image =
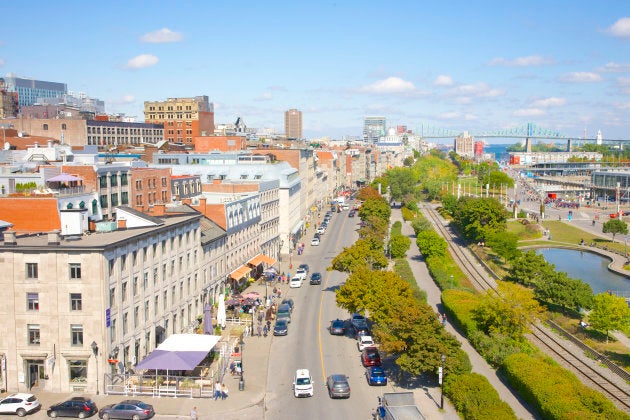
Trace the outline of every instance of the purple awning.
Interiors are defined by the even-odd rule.
[[[216,344],[219,340],[221,336],[194,334],[175,334],[170,336],[153,351],[148,356],[135,366],[135,370],[192,370],[203,360]]]

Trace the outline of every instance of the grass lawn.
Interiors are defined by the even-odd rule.
[[[523,218],[518,220],[512,220],[507,222],[507,230],[508,232],[516,234],[520,240],[532,240],[542,238],[542,232],[537,224],[533,223],[523,224]]]
[[[582,239],[588,244],[595,243],[597,247],[601,247],[605,246],[612,250],[622,253],[624,252],[624,243],[611,242],[613,240],[600,237],[575,227],[567,223],[559,221],[545,221],[541,223],[544,228],[549,230],[553,242],[559,242],[574,245],[578,245]],[[540,241],[542,243],[547,243],[550,241],[546,238]]]

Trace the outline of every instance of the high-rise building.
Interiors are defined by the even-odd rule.
[[[364,118],[363,138],[365,142],[370,143],[375,143],[379,141],[379,138],[385,136],[386,132],[386,118],[383,116],[369,116]]]
[[[16,92],[18,96],[18,106],[21,107],[35,104],[39,98],[52,98],[61,97],[67,93],[67,85],[63,83],[43,81],[21,78],[17,77],[12,74],[8,74],[4,77],[5,89],[9,92]]]
[[[464,131],[464,132],[454,139],[454,149],[455,153],[461,156],[466,157],[472,158],[474,155],[474,136],[470,135],[468,131]]]
[[[287,111],[286,110],[284,115],[285,135],[287,138],[296,139],[302,139],[302,112],[296,109],[291,109]]]
[[[171,143],[178,143],[193,147],[193,138],[196,136],[209,136],[214,134],[214,113],[213,104],[209,102],[209,97],[204,95],[191,98],[169,98],[165,101],[144,101],[144,114],[146,123],[160,124],[164,124],[164,138]]]

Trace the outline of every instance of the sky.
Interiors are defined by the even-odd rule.
[[[365,116],[386,116],[388,126],[404,125],[415,132],[432,132],[432,127],[476,133],[521,127],[529,122],[564,135],[593,138],[600,129],[605,139],[630,139],[630,5],[627,0],[609,1],[558,0],[498,1],[332,1],[161,1],[42,1],[4,3],[0,39],[0,74],[66,83],[69,90],[104,100],[107,113],[123,113],[144,122],[143,102],[206,95],[215,106],[215,124],[234,123],[239,116],[248,127],[269,128],[283,134],[284,111],[295,107],[303,112],[303,131],[306,138],[361,136]]]

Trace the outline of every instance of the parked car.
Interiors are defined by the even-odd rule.
[[[320,272],[315,272],[311,274],[310,283],[312,285],[317,285],[321,284],[322,277]]]
[[[333,374],[327,377],[327,385],[328,391],[330,398],[349,398],[351,390],[349,385],[347,376],[343,374]]]
[[[331,335],[345,335],[345,325],[343,320],[339,319],[334,319],[336,320],[332,320],[329,329]]]
[[[86,418],[98,413],[98,409],[95,403],[91,399],[83,397],[75,397],[66,401],[52,405],[47,411],[47,415],[52,418],[60,416],[63,417],[71,417]]]
[[[286,298],[281,301],[281,305],[285,304],[289,305],[291,313],[292,312],[293,312],[295,305],[294,300],[290,298]]]
[[[285,303],[286,304],[280,304],[276,312],[276,320],[285,319],[288,323],[291,322],[291,309],[290,305]]]
[[[314,237],[311,241],[311,246],[319,246],[320,244],[320,239],[318,237]]]
[[[375,343],[372,337],[367,335],[361,335],[363,336],[359,336],[357,342],[357,346],[359,351],[362,351],[369,347],[375,347]]]
[[[273,333],[274,336],[286,336],[288,333],[288,323],[286,319],[278,319],[275,324],[274,326]]]
[[[289,284],[290,286],[290,288],[297,288],[301,287],[303,281],[305,277],[297,276],[296,276],[291,279]]]
[[[355,216],[355,212],[357,212],[353,209],[349,211],[348,216],[349,217],[353,217]]]
[[[378,366],[371,366],[366,368],[366,372],[365,373],[367,381],[370,386],[375,385],[387,385],[387,377],[382,367]]]
[[[364,325],[357,328],[353,326],[353,332],[354,338],[358,339],[363,336],[371,336],[372,334],[371,330],[370,329],[367,325]]]
[[[325,234],[326,228],[322,226],[319,226],[316,231],[317,233],[321,235]]]
[[[155,414],[153,407],[151,405],[138,400],[124,400],[117,404],[113,404],[102,407],[99,411],[99,417],[105,420],[112,419],[131,419],[135,420],[152,418]]]
[[[309,270],[310,272],[309,265],[304,263],[302,264],[300,264],[298,268],[298,272],[301,268],[302,269],[308,274]]]
[[[295,397],[306,396],[313,396],[314,390],[314,384],[312,378],[308,369],[298,369],[295,374],[293,382],[293,389]]]
[[[355,313],[351,315],[351,322],[352,326],[356,328],[360,325],[366,324],[367,322],[366,318],[362,315],[357,313]]]
[[[366,367],[371,366],[381,366],[381,360],[380,355],[378,351],[375,347],[366,347],[361,354],[362,365]]]
[[[303,280],[307,278],[307,275],[308,271],[301,267],[299,267],[296,271],[295,277],[298,277],[302,279]]]
[[[5,414],[14,414],[20,417],[22,417],[39,409],[41,406],[37,398],[33,394],[25,393],[14,393],[0,400],[0,413]]]

